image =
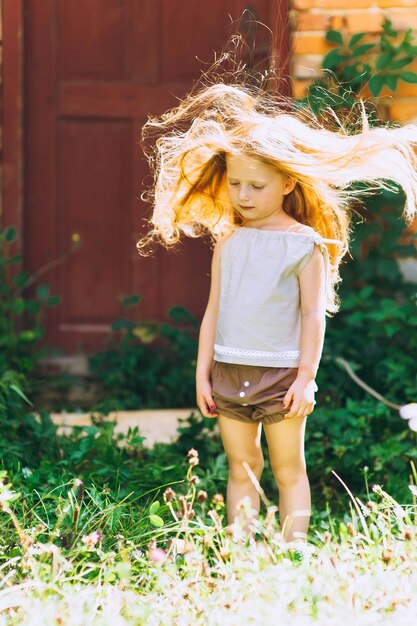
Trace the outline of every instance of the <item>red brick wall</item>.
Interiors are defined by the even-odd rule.
[[[290,19],[292,35],[292,72],[295,97],[301,97],[308,83],[319,73],[323,56],[332,46],[325,41],[325,31],[330,28],[351,33],[367,31],[371,36],[381,31],[381,24],[386,16],[391,20],[395,29],[401,31],[411,27],[417,30],[417,0],[290,0]],[[383,91],[377,102],[384,105],[385,116],[400,122],[405,122],[417,119],[417,84],[410,84],[400,81],[396,92]],[[417,62],[405,69],[417,70]]]

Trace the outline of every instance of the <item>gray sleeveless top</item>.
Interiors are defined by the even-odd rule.
[[[327,284],[329,276],[329,258],[326,243],[342,243],[336,240],[324,239],[308,226],[304,232],[263,230],[249,227],[238,227],[224,243],[221,250],[220,297],[214,349],[214,359],[221,362],[272,367],[298,367],[300,358],[301,323],[300,298],[298,275],[311,257],[316,243],[323,253]]]

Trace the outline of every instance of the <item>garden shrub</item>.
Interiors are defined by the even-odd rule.
[[[19,254],[13,254],[12,249],[14,243],[18,237],[15,227],[6,227],[0,234],[0,373],[9,370],[15,370],[25,374],[32,374],[37,363],[44,353],[40,343],[44,336],[43,313],[45,308],[56,306],[60,303],[60,297],[50,294],[48,285],[44,283],[38,285],[33,289],[34,293],[28,296],[28,289],[37,282],[38,278],[36,274],[31,274],[21,267],[23,257]]]
[[[26,396],[31,394],[39,383],[35,373],[38,362],[48,351],[47,346],[41,344],[45,334],[43,320],[45,309],[59,304],[60,296],[51,295],[47,284],[38,282],[41,273],[31,274],[22,267],[22,255],[13,253],[13,246],[19,237],[15,227],[9,226],[0,232],[0,410],[2,417],[8,420],[13,428],[25,406],[30,403]]]
[[[386,18],[383,23],[381,33],[370,34],[366,32],[359,32],[348,36],[342,31],[331,29],[326,32],[326,39],[333,47],[322,59],[322,75],[308,85],[305,97],[298,101],[298,106],[306,106],[319,116],[325,115],[328,107],[344,116],[348,121],[351,112],[360,97],[370,92],[372,96],[379,96],[384,87],[394,93],[400,82],[417,83],[417,73],[409,68],[417,57],[417,43],[412,27],[403,32],[394,29],[390,20]],[[371,123],[379,123],[378,114],[374,106],[369,101],[364,103]],[[337,124],[336,120],[329,115],[327,122]]]
[[[134,316],[119,318],[114,321],[107,348],[95,354],[90,360],[90,369],[100,387],[100,401],[95,408],[100,410],[193,407],[195,403],[195,371],[199,322],[193,315],[181,307],[175,306],[168,310],[168,320],[164,322],[135,321]],[[140,303],[140,297],[136,294],[123,300],[124,307],[131,309]]]

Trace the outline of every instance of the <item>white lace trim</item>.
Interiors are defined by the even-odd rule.
[[[235,357],[245,357],[257,359],[280,359],[284,360],[291,359],[300,359],[300,351],[268,351],[258,350],[242,349],[222,346],[218,344],[214,345],[215,352],[219,354],[219,355]]]

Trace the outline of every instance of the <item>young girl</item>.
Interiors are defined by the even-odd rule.
[[[286,540],[306,540],[311,506],[304,454],[304,433],[307,419],[315,407],[316,377],[323,345],[326,312],[332,314],[339,308],[334,288],[339,280],[338,266],[348,248],[349,220],[348,208],[356,193],[351,183],[364,180],[368,192],[390,187],[390,180],[401,186],[406,194],[405,217],[410,219],[415,212],[417,189],[416,158],[412,149],[417,140],[417,126],[370,129],[362,106],[361,125],[356,134],[348,134],[341,124],[337,131],[327,130],[311,115],[295,113],[258,89],[221,83],[201,88],[184,99],[177,108],[156,119],[150,119],[144,127],[144,137],[155,141],[148,157],[154,172],[152,232],[138,244],[140,250],[157,237],[167,245],[176,245],[182,232],[194,237],[209,232],[216,241],[213,254],[210,295],[201,326],[196,374],[197,402],[203,416],[217,419],[229,466],[227,508],[229,524],[237,518],[239,501],[247,495],[255,514],[259,511],[259,496],[247,466],[259,481],[264,463],[261,445],[261,427],[265,430],[271,466],[279,492],[279,514]]]

